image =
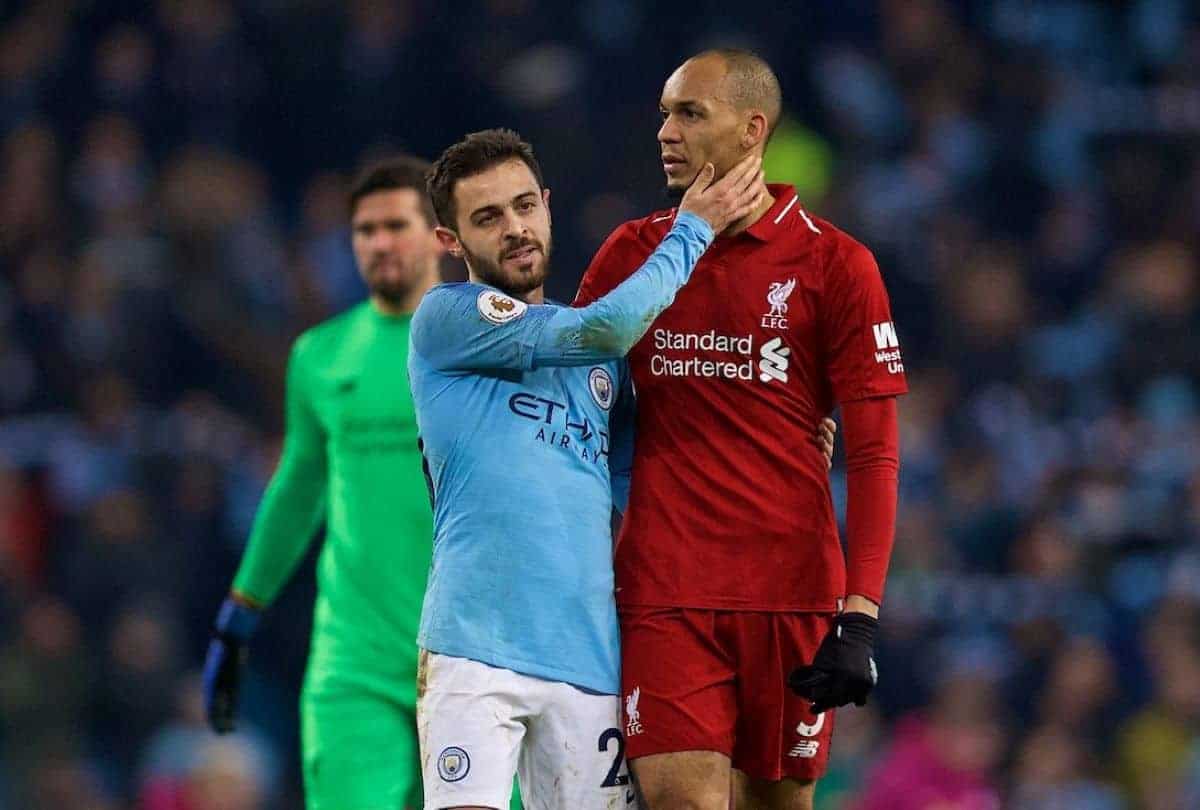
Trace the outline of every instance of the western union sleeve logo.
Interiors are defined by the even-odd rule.
[[[877,350],[883,351],[884,350],[898,348],[898,338],[892,321],[874,324],[872,327]]]
[[[886,363],[888,372],[892,374],[904,373],[904,369],[897,335],[892,321],[877,323],[872,326],[876,348],[874,356],[876,363]]]

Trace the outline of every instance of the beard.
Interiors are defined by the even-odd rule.
[[[663,189],[663,195],[673,206],[677,206],[681,202],[683,197],[694,182],[697,175],[693,174],[691,178],[685,183],[681,183],[677,185],[672,185],[669,179]]]
[[[535,239],[528,239],[516,244],[509,244],[497,259],[493,259],[473,252],[463,244],[465,258],[474,275],[481,281],[515,297],[520,297],[542,286],[548,276],[552,244],[549,236],[544,244]],[[527,246],[532,246],[540,249],[540,255],[534,253],[533,262],[528,268],[508,269],[503,266],[504,255]]]
[[[376,297],[391,305],[398,306],[403,304],[416,286],[422,274],[414,268],[406,266],[403,272],[396,274],[392,272],[390,268],[370,268],[364,280],[371,296]]]
[[[380,299],[389,305],[395,307],[401,307],[406,301],[409,288],[402,288],[396,285],[388,284],[378,285],[369,286],[369,292],[371,296]]]

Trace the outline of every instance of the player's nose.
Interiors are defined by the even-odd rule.
[[[367,243],[368,249],[374,253],[380,253],[387,252],[392,245],[393,240],[391,235],[384,229],[380,229],[371,235]]]
[[[677,143],[681,140],[678,126],[674,123],[674,116],[667,116],[660,127],[657,134],[657,140],[661,143]]]
[[[512,211],[507,212],[503,221],[503,235],[506,240],[511,239],[518,239],[522,238],[527,229],[526,223]]]

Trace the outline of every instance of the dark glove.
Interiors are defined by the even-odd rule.
[[[788,684],[795,693],[812,702],[811,710],[816,713],[853,703],[860,706],[865,705],[868,696],[877,682],[877,671],[873,656],[874,638],[878,624],[877,620],[865,614],[852,612],[839,615],[833,627],[823,640],[811,664],[797,668],[788,676]]]
[[[240,677],[247,655],[246,644],[257,626],[262,611],[228,597],[221,605],[206,656],[203,673],[203,689],[206,712],[211,726],[218,733],[226,733],[234,730]]]

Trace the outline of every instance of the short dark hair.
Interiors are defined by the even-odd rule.
[[[724,82],[724,89],[729,95],[729,101],[740,109],[757,108],[763,111],[768,123],[768,138],[772,134],[781,116],[782,104],[782,94],[778,78],[765,59],[751,51],[738,48],[714,48],[698,54],[691,59],[700,59],[714,56],[723,59],[727,71]]]
[[[449,146],[435,162],[427,175],[427,190],[440,225],[454,229],[456,213],[453,196],[456,183],[460,180],[480,173],[494,166],[517,158],[526,164],[536,179],[539,189],[544,188],[543,175],[531,145],[512,129],[497,128],[470,133],[456,143]]]
[[[414,156],[401,154],[373,162],[361,170],[353,182],[349,195],[349,209],[352,217],[355,213],[359,202],[365,197],[376,192],[404,189],[413,189],[420,199],[422,212],[430,226],[436,225],[435,212],[427,194],[425,178],[430,166],[428,162]]]

